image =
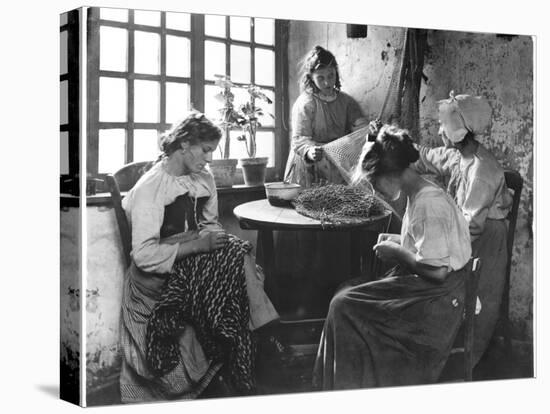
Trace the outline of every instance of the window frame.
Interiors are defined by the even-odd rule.
[[[204,85],[213,85],[215,81],[205,80],[205,41],[212,40],[226,43],[226,73],[229,73],[231,45],[245,45],[251,49],[251,82],[254,82],[254,49],[259,48],[273,50],[275,58],[275,83],[273,87],[258,85],[275,93],[274,117],[274,125],[270,127],[259,127],[260,131],[266,130],[274,132],[275,142],[274,154],[275,158],[273,167],[268,168],[266,176],[267,181],[280,180],[283,174],[289,147],[287,125],[288,91],[288,75],[287,60],[288,22],[275,19],[274,46],[254,42],[254,27],[251,23],[251,35],[250,42],[230,39],[230,16],[226,16],[226,38],[205,35],[205,21],[204,14],[189,13],[191,22],[190,30],[186,31],[166,28],[166,12],[160,11],[161,17],[160,26],[153,27],[134,23],[134,9],[128,9],[128,22],[122,22],[100,19],[100,8],[91,6],[88,10],[87,67],[88,84],[87,89],[88,98],[87,113],[87,172],[91,177],[102,178],[107,174],[99,172],[99,130],[104,129],[117,128],[126,130],[125,153],[125,164],[132,161],[134,150],[134,129],[150,129],[163,131],[169,128],[171,124],[166,122],[166,82],[187,83],[190,89],[189,96],[191,104],[198,110],[205,111]],[[127,80],[127,122],[99,122],[99,79],[103,76]],[[100,38],[99,34],[100,26],[124,28],[128,31],[127,67],[125,72],[101,70],[99,66]],[[134,67],[134,34],[136,30],[160,34],[160,69],[158,75],[133,73]],[[160,113],[158,122],[134,123],[134,84],[135,80],[152,80],[160,83],[159,109]],[[190,77],[166,76],[166,40],[168,35],[173,35],[190,38]],[[242,171],[238,168],[234,184],[243,184]],[[231,145],[243,145],[233,140]]]
[[[67,100],[66,105],[68,113],[67,114],[67,123],[60,123],[59,133],[66,132],[68,135],[68,173],[60,173],[60,192],[78,195],[79,191],[80,149],[80,68],[79,60],[80,58],[80,11],[77,9],[65,13],[66,15],[66,22],[60,26],[60,37],[63,32],[67,32],[67,48],[66,52],[67,60],[67,72],[59,75],[59,83],[67,81]],[[65,156],[65,154],[60,154],[60,159]]]

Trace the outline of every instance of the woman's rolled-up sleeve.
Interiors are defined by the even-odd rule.
[[[436,267],[446,266],[450,268],[450,258],[451,254],[447,234],[448,229],[446,225],[447,221],[445,218],[431,217],[428,219],[419,219],[411,223],[412,233],[414,240],[414,245],[416,250],[415,255],[417,262]]]

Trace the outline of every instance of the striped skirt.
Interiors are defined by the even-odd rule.
[[[247,394],[254,388],[253,373],[253,344],[249,324],[250,317],[244,270],[244,256],[252,250],[250,243],[231,236],[228,246],[210,253],[189,256],[177,262],[161,289],[155,290],[143,285],[132,271],[125,283],[122,309],[121,340],[124,353],[124,363],[121,378],[121,393],[123,402],[149,401],[172,398],[194,398],[205,388],[223,364],[236,391]]]

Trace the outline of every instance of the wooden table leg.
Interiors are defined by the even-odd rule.
[[[352,277],[357,277],[361,275],[361,251],[362,253],[361,244],[361,232],[355,230],[350,232],[350,269]]]
[[[265,290],[276,309],[279,304],[279,295],[277,283],[275,279],[276,267],[275,269],[274,251],[273,230],[258,230],[257,243],[258,249],[257,254],[257,258],[264,270],[265,278]]]

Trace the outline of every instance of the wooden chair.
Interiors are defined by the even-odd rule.
[[[475,312],[480,271],[481,267],[481,260],[478,258],[471,258],[466,266],[468,271],[465,282],[464,317],[459,333],[451,351],[451,355],[463,354],[463,377],[464,381],[471,381],[473,376],[473,354],[474,338]],[[374,260],[373,269],[380,269],[379,259],[374,255]],[[381,274],[376,274],[375,278],[381,277]]]
[[[507,217],[508,221],[507,244],[507,251],[506,276],[501,305],[500,325],[505,346],[509,352],[511,349],[511,337],[509,315],[510,281],[510,277],[516,224],[523,185],[523,179],[517,171],[508,169],[505,172],[505,179],[507,187],[513,191],[513,202],[512,207]]]
[[[451,355],[462,353],[464,361],[463,369],[464,381],[472,381],[474,364],[473,363],[474,332],[475,320],[475,311],[477,299],[477,293],[481,263],[480,258],[471,258],[467,265],[469,271],[466,277],[465,286],[464,313],[464,318],[462,326],[463,333],[462,340],[462,346],[452,346]],[[460,343],[459,337],[457,342]]]
[[[131,257],[130,255],[132,247],[131,238],[131,231],[126,214],[121,204],[122,199],[121,192],[125,192],[130,190],[144,173],[152,166],[151,162],[146,161],[142,162],[134,162],[126,165],[113,174],[109,174],[105,177],[105,181],[110,192],[121,239],[125,261],[128,268],[131,263]]]

